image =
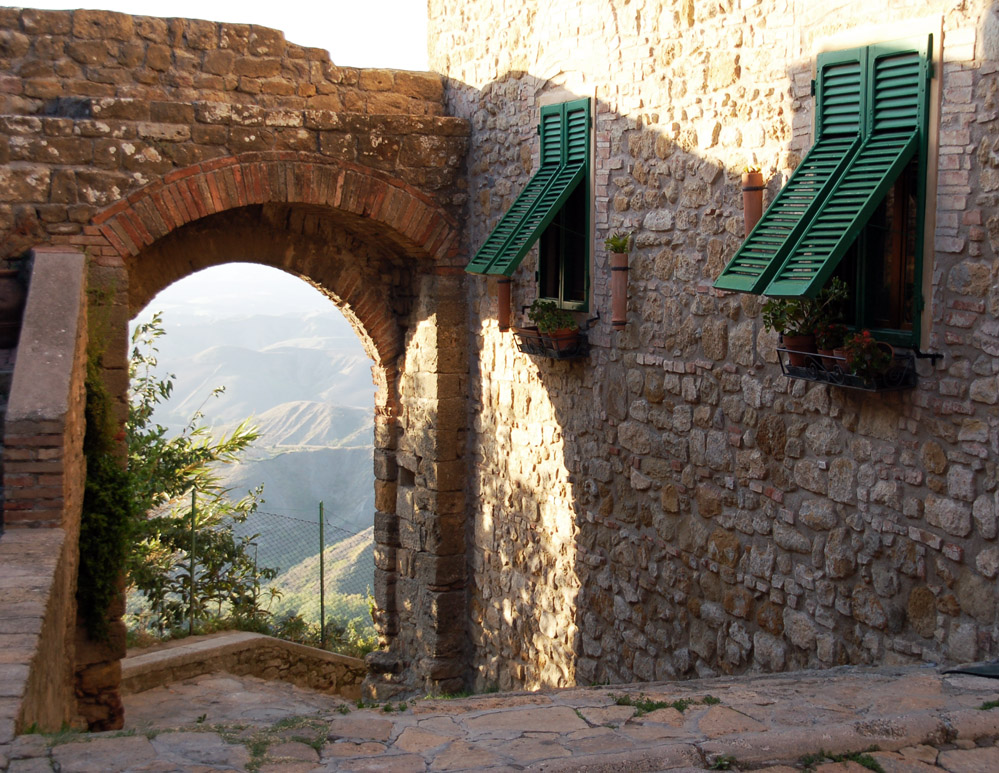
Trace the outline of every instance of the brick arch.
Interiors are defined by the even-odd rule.
[[[357,268],[325,254],[327,246],[315,238],[296,233],[277,233],[253,221],[253,215],[243,218],[224,217],[224,212],[223,220],[211,216],[177,229],[125,261],[129,277],[127,301],[129,316],[133,316],[169,285],[199,271],[236,260],[264,265],[293,274],[314,285],[336,305],[349,321],[367,352],[382,373],[382,383],[378,383],[380,399],[391,405],[391,387],[397,359],[404,349],[402,331],[382,287],[366,282]],[[237,209],[228,214],[239,214]]]
[[[123,259],[137,255],[141,250],[185,224],[219,212],[255,204],[281,203],[323,206],[358,218],[367,230],[393,242],[411,257],[428,258],[449,266],[458,257],[459,235],[456,223],[432,198],[402,181],[359,164],[333,160],[325,156],[291,152],[232,154],[178,169],[141,188],[95,215],[92,222]]]

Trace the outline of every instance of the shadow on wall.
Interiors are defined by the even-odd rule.
[[[737,100],[725,99],[725,117],[697,116],[671,121],[653,111],[623,115],[605,101],[595,100],[595,226],[591,249],[614,231],[633,232],[628,328],[611,333],[608,256],[601,247],[593,254],[590,317],[601,315],[591,333],[588,360],[550,361],[518,353],[513,335],[497,332],[495,281],[473,276],[469,291],[474,357],[470,373],[475,428],[470,457],[470,608],[475,689],[557,686],[883,662],[890,649],[899,660],[941,659],[935,604],[951,608],[942,634],[952,636],[951,658],[959,658],[965,634],[995,620],[985,578],[937,551],[934,578],[926,546],[941,538],[903,523],[903,515],[920,520],[909,505],[929,495],[924,482],[933,465],[915,454],[927,442],[939,449],[956,430],[941,423],[920,427],[916,393],[862,394],[786,380],[776,365],[776,336],[761,329],[759,296],[723,293],[710,286],[744,237],[739,177],[748,164],[762,165],[770,203],[807,148],[812,131],[811,62],[798,62],[786,75],[786,90],[771,93],[767,115],[752,114]],[[542,98],[567,84],[514,71],[480,90],[451,81],[451,104],[472,123],[468,252],[473,255],[538,166],[537,117]],[[535,298],[536,249],[513,276],[513,310],[519,310]],[[981,652],[995,652],[995,642],[980,628]],[[593,95],[593,86],[573,89],[569,99]]]

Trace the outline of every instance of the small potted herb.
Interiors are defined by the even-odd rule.
[[[626,254],[629,252],[632,236],[630,233],[623,233],[617,232],[605,239],[605,246],[609,252],[620,254]]]

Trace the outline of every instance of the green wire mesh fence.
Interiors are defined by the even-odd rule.
[[[375,647],[375,634],[371,617],[371,589],[373,578],[373,526],[360,531],[348,529],[326,515],[320,502],[313,519],[260,510],[254,511],[241,523],[223,523],[214,527],[231,531],[231,542],[245,558],[226,563],[217,550],[211,556],[207,552],[213,541],[195,527],[196,515],[185,516],[190,535],[169,559],[173,565],[164,595],[158,602],[134,592],[129,595],[127,619],[133,632],[146,632],[159,638],[178,635],[180,629],[187,633],[234,625],[341,652],[359,655]],[[232,578],[238,573],[257,579],[252,582],[230,582],[228,593],[218,590],[227,574]],[[243,608],[253,608],[251,616],[239,611]],[[239,600],[248,601],[247,593],[252,594],[252,606]]]

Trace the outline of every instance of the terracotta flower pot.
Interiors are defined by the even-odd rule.
[[[782,335],[781,339],[782,343],[782,348],[788,350],[788,361],[791,366],[800,367],[805,367],[808,363],[808,359],[807,355],[816,353],[815,342],[815,335],[804,335],[794,336]]]
[[[742,182],[744,213],[744,221],[745,235],[748,236],[762,216],[763,192],[765,188],[763,181],[763,176],[761,172],[745,172],[742,176]]]
[[[555,352],[562,352],[571,350],[578,344],[578,328],[562,328],[545,334],[551,342],[552,348]]]

